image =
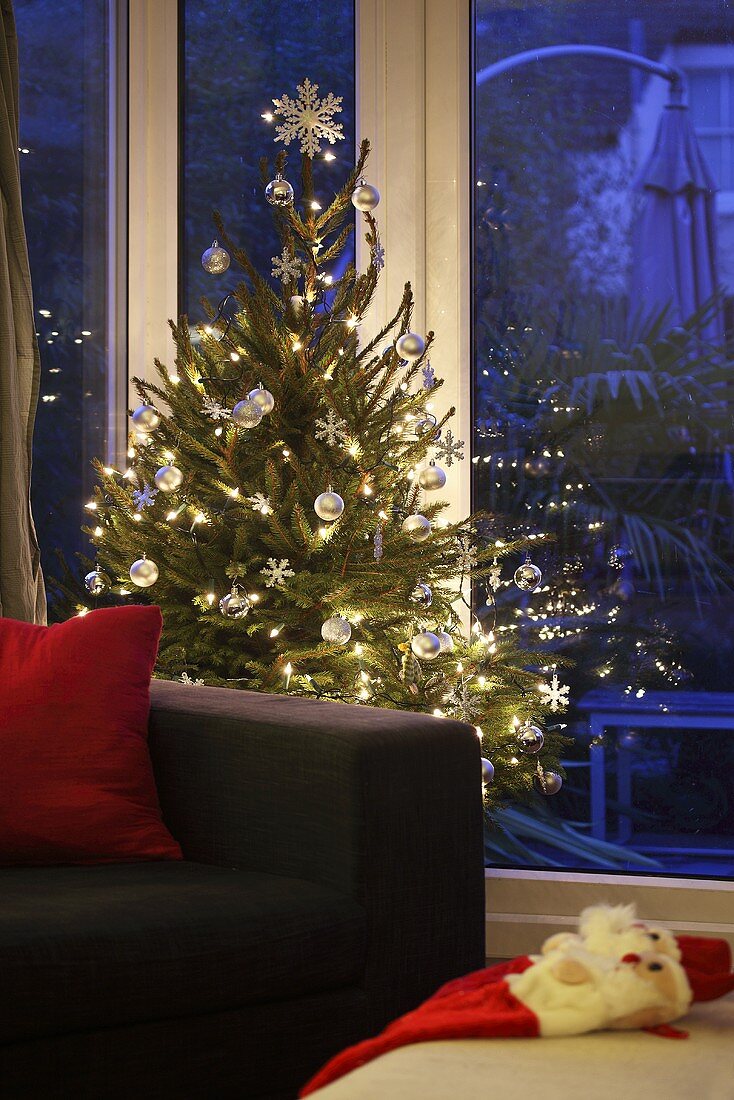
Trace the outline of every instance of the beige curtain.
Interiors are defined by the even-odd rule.
[[[40,363],[35,331],[30,273],[21,202],[19,163],[18,51],[12,0],[0,0],[0,250],[0,615],[36,623],[45,622],[45,597],[38,544],[30,508],[30,486],[32,438],[40,375]]]

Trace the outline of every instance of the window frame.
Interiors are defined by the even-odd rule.
[[[727,47],[714,44],[699,44],[695,45],[678,45],[667,51],[666,61],[683,70],[687,75],[691,73],[713,71],[719,74],[722,118],[726,117],[729,125],[716,127],[708,127],[694,126],[699,137],[716,137],[729,140],[722,147],[722,164],[726,163],[730,173],[734,173],[734,104],[728,94],[734,92],[734,67]],[[725,215],[734,213],[734,182],[731,188],[721,187],[716,196],[717,212]]]
[[[471,328],[472,112],[474,9],[473,0],[356,0],[357,137],[369,137],[372,143],[369,177],[383,193],[378,217],[388,260],[364,330],[375,330],[409,279],[415,292],[414,326],[420,331],[431,325],[437,330],[434,365],[445,381],[440,402],[457,409],[456,433],[471,449],[473,352]],[[129,108],[128,151],[129,191],[127,359],[131,374],[149,376],[154,357],[170,363],[172,350],[167,319],[178,315],[179,1],[120,0],[119,7],[129,11]],[[501,869],[487,869],[487,954],[494,958],[536,949],[543,936],[570,926],[581,908],[598,900],[637,902],[641,914],[677,928],[724,934],[734,946],[731,882],[632,875]],[[471,465],[470,455],[451,472],[451,518],[461,519],[471,511]],[[117,384],[127,389],[127,372],[119,359]],[[119,438],[125,439],[124,405],[119,407]]]

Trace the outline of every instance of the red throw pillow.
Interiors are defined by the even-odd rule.
[[[86,864],[182,858],[180,848],[162,822],[147,743],[150,681],[163,622],[158,607],[135,606],[96,610],[61,624],[45,627],[0,618],[0,865]]]

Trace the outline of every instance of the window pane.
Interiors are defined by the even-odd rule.
[[[496,598],[516,609],[517,628],[529,648],[543,649],[541,676],[563,658],[574,662],[557,673],[571,688],[572,706],[560,716],[570,734],[564,788],[553,799],[539,797],[544,829],[508,818],[505,837],[488,836],[489,855],[496,862],[730,876],[734,871],[734,693],[734,653],[730,626],[734,609],[734,477],[732,470],[730,326],[734,291],[734,217],[716,214],[703,172],[683,160],[695,127],[719,122],[720,74],[700,71],[709,56],[734,66],[734,18],[722,5],[678,0],[552,0],[544,4],[477,0],[475,38],[477,72],[474,144],[474,392],[476,419],[473,461],[475,505],[496,514],[496,538],[549,531],[556,542],[533,557],[543,569],[546,585],[530,598],[507,581]],[[666,112],[667,84],[618,62],[580,56],[543,58],[494,76],[483,70],[507,56],[569,41],[625,49],[692,68],[693,121],[679,110]],[[732,187],[729,138],[703,137],[699,143],[722,187]],[[689,318],[719,283],[723,301],[693,322]],[[664,163],[648,164],[662,119],[665,129]],[[476,613],[491,622],[492,591],[478,590]],[[559,833],[563,822],[574,829],[573,839]]]
[[[319,84],[321,92],[344,96],[342,120],[348,140],[354,136],[354,0],[291,0],[276,5],[269,0],[191,0],[182,5],[184,16],[183,42],[185,82],[182,172],[183,230],[181,265],[182,309],[195,321],[203,317],[199,301],[203,295],[215,301],[237,283],[233,273],[212,277],[201,268],[201,254],[214,238],[212,210],[220,210],[231,238],[245,246],[258,269],[267,274],[278,242],[265,206],[258,162],[263,155],[272,159],[282,146],[273,146],[273,130],[260,116],[272,106],[272,98],[286,93],[295,97],[295,87],[306,77]],[[316,181],[327,195],[334,190],[329,163],[315,165]],[[334,147],[334,172],[352,159],[352,151],[343,144]],[[347,250],[342,258],[344,264],[351,260]]]
[[[717,183],[720,188],[728,189],[732,188],[731,171],[730,157],[724,155],[729,151],[730,137],[712,137],[700,136],[699,141],[700,147],[708,165]]]
[[[20,131],[23,202],[42,367],[41,389],[34,442],[33,508],[45,567],[49,573],[59,573],[52,552],[59,546],[68,558],[84,544],[80,529],[92,481],[91,459],[106,454],[107,415],[108,85],[109,26],[107,0],[16,0],[15,9],[20,51]]]
[[[724,124],[721,115],[721,94],[722,74],[720,69],[688,71],[689,96],[692,119],[696,127],[718,127]]]

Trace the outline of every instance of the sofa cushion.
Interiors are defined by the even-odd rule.
[[[162,622],[158,607],[134,606],[102,609],[47,628],[0,617],[0,865],[116,862],[150,859],[181,859],[181,850],[162,822],[147,743],[151,674],[156,658]]]
[[[358,904],[334,891],[303,880],[184,862],[57,868],[9,868],[0,872],[0,1044],[36,1036],[67,1033],[139,1021],[207,1013],[259,1002],[272,1002],[357,984],[365,969],[365,913]]]

